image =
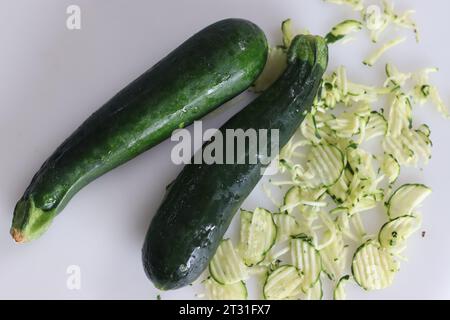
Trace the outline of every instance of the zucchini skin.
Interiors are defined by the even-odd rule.
[[[143,263],[146,274],[156,287],[163,290],[175,289],[188,285],[197,279],[206,268],[230,224],[234,215],[261,178],[261,171],[264,167],[259,160],[256,165],[247,160],[246,164],[187,164],[167,191],[164,199],[152,221],[148,230],[142,251]],[[220,130],[224,138],[227,129],[279,129],[280,149],[288,142],[302,122],[305,115],[312,105],[328,62],[328,48],[323,38],[310,36],[299,36],[294,39],[288,53],[288,66],[283,75],[267,90],[240,112],[230,119]],[[251,156],[247,146],[245,157]],[[268,139],[268,150],[270,150],[270,139]]]
[[[17,242],[25,242],[37,238],[46,230],[53,219],[79,190],[95,179],[163,141],[177,128],[186,126],[247,89],[261,73],[266,62],[268,48],[265,34],[252,22],[240,19],[226,19],[213,24],[194,35],[162,60],[121,91],[85,121],[50,157],[35,175],[15,209],[11,233]]]

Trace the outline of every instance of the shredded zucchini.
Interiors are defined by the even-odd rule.
[[[332,30],[326,35],[325,39],[329,44],[334,43],[341,40],[345,37],[352,33],[360,31],[363,27],[363,25],[361,22],[354,20],[346,20],[333,27]]]
[[[381,57],[385,52],[394,47],[406,41],[406,37],[400,37],[392,40],[386,43],[375,51],[368,57],[363,61],[364,64],[371,67],[375,65],[375,64]]]

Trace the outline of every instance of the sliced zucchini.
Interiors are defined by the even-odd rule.
[[[355,280],[359,286],[368,291],[373,290],[378,290],[383,289],[391,285],[394,279],[395,274],[399,271],[399,264],[388,251],[380,246],[377,242],[370,240],[359,247],[355,253],[352,262],[352,273]]]
[[[422,124],[417,130],[417,132],[419,132],[423,133],[426,137],[430,138],[431,134],[431,130],[429,126],[425,124]]]
[[[382,227],[379,233],[379,241],[382,247],[386,248],[389,251],[395,253],[399,253],[406,248],[406,243],[409,237],[420,228],[421,220],[419,217],[413,216],[402,216],[388,222]]]
[[[245,264],[250,267],[259,263],[264,259],[267,253],[275,243],[277,235],[277,229],[272,217],[272,213],[264,209],[258,208],[253,212],[245,211],[241,211],[241,226],[239,250]]]
[[[241,281],[234,284],[224,285],[217,282],[212,278],[210,278],[205,281],[206,293],[208,299],[213,300],[247,300],[248,296],[248,292],[245,283]]]
[[[339,205],[345,202],[347,199],[349,192],[349,188],[351,180],[353,176],[349,169],[345,169],[345,171],[337,182],[337,183],[327,189],[327,191],[331,198]]]
[[[301,294],[302,282],[302,277],[298,269],[293,266],[289,265],[285,265],[279,267],[269,274],[264,285],[263,290],[263,294],[265,299],[270,300],[278,300],[293,299]]]
[[[353,148],[348,148],[347,153],[347,160],[352,170],[357,176],[358,179],[365,180],[370,179],[374,179],[376,175],[374,170],[373,163],[373,156],[367,152],[360,148],[355,149]]]
[[[365,131],[365,135],[364,137],[366,141],[368,141],[380,136],[385,136],[387,132],[388,126],[387,120],[385,118],[381,113],[374,111],[370,114],[369,120],[367,123]]]
[[[414,151],[411,149],[412,145],[407,145],[401,137],[394,137],[387,135],[383,141],[382,145],[385,153],[393,155],[400,165],[406,166],[410,166],[415,164],[415,159],[416,159]]]
[[[354,114],[345,112],[341,114],[341,115],[326,122],[326,125],[334,132],[337,137],[341,138],[345,138],[349,139],[355,135],[360,131],[360,127],[361,123],[360,118]]]
[[[380,168],[384,175],[388,178],[389,184],[393,184],[398,178],[400,174],[401,168],[400,164],[399,163],[393,155],[389,154],[384,154],[383,160]]]
[[[311,187],[309,188],[329,187],[335,184],[341,176],[345,168],[345,159],[344,155],[338,147],[329,144],[321,143],[312,147],[307,159],[308,172],[311,174],[312,178],[305,182]]]
[[[209,265],[209,271],[213,279],[220,284],[226,285],[230,284],[234,284],[246,279],[248,276],[248,269],[242,261],[234,247],[230,239],[222,240],[222,241]]]
[[[344,271],[347,258],[347,248],[344,242],[342,232],[339,231],[334,234],[334,240],[327,246],[320,251],[321,258],[322,260],[323,268],[326,273],[332,280],[336,280],[342,273]],[[333,236],[331,232],[327,230],[324,234],[324,238],[327,239]]]
[[[273,217],[275,223],[277,227],[277,241],[281,242],[286,240],[293,236],[301,233],[301,228],[300,226],[294,217],[288,214],[282,213],[274,214]]]
[[[292,261],[295,267],[300,270],[301,274],[303,275],[302,290],[305,292],[310,288],[319,280],[322,269],[322,264],[321,257],[319,252],[314,246],[310,240],[303,237],[292,239],[290,243],[291,249],[291,253]]]
[[[346,300],[346,298],[345,287],[347,283],[347,282],[352,278],[348,275],[341,277],[337,284],[334,290],[333,295],[333,299],[336,300]]]
[[[289,214],[293,213],[295,208],[299,208],[300,211],[307,214],[316,209],[322,207],[327,204],[321,201],[327,189],[303,189],[299,187],[293,187],[289,189],[284,198],[284,204],[281,210]]]
[[[306,139],[311,142],[317,144],[321,142],[322,138],[321,134],[318,128],[317,127],[317,122],[315,117],[312,113],[308,113],[302,123],[300,127],[301,132],[305,139]]]
[[[323,296],[323,292],[322,281],[319,279],[314,285],[303,293],[300,297],[301,300],[322,300]]]
[[[407,184],[402,186],[394,192],[386,204],[387,210],[388,215],[391,220],[401,216],[411,215],[414,209],[418,207],[431,193],[431,189],[424,185],[420,184]]]

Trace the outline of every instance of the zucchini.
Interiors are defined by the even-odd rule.
[[[206,280],[205,284],[207,293],[207,297],[211,300],[247,300],[248,296],[248,292],[246,286],[246,284],[242,281],[236,283],[231,285],[223,285],[218,283],[213,279],[211,278]]]
[[[246,279],[248,276],[248,270],[242,261],[240,257],[234,247],[230,239],[227,239],[222,241],[209,265],[209,271],[213,279],[220,284],[226,285],[230,284],[234,284],[241,281]]]
[[[289,265],[285,265],[278,268],[269,274],[264,285],[263,289],[263,293],[264,299],[269,300],[287,300],[294,299],[302,293],[302,290],[301,290],[303,278],[299,270],[293,266]]]
[[[178,288],[188,285],[200,276],[212,257],[238,209],[262,177],[262,173],[266,166],[262,163],[268,163],[275,155],[268,157],[258,154],[250,154],[248,146],[243,154],[238,155],[240,160],[252,157],[258,161],[246,161],[246,164],[187,164],[167,191],[164,199],[149,227],[143,248],[143,263],[147,275],[159,289],[165,290]],[[300,125],[306,112],[310,110],[328,62],[328,52],[326,44],[322,37],[308,36],[298,36],[293,40],[287,55],[288,66],[282,76],[266,91],[240,112],[230,119],[219,131],[225,138],[227,129],[245,131],[249,129],[279,130],[279,145],[280,149],[287,144]],[[267,142],[267,150],[271,150],[271,138]],[[200,152],[209,145],[205,144]]]
[[[407,215],[411,215],[416,208],[432,193],[431,189],[424,185],[420,184],[407,184],[402,186],[394,192],[386,204],[387,208],[387,213],[390,219],[392,220],[398,217]]]
[[[353,277],[358,285],[366,291],[378,290],[386,288],[392,284],[395,275],[399,270],[399,264],[388,251],[380,246],[380,244],[372,240],[369,240],[358,248],[354,255],[351,268]]]
[[[248,88],[263,70],[267,57],[267,43],[264,33],[255,25],[249,21],[238,19],[227,19],[216,23],[202,30],[185,42],[157,64],[121,91],[90,117],[53,153],[36,174],[15,208],[11,232],[16,242],[25,242],[39,237],[48,227],[53,219],[79,190],[95,179],[116,167],[126,162],[168,138],[173,131],[181,126],[188,125]]]
[[[262,208],[258,208],[253,212],[241,211],[241,236],[239,250],[245,264],[250,267],[258,264],[263,261],[269,251],[275,243],[277,236],[277,228],[273,220],[272,213]]]

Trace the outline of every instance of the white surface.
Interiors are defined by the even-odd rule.
[[[158,293],[144,275],[140,252],[146,229],[162,198],[166,184],[176,176],[180,168],[170,163],[171,142],[165,142],[131,162],[95,181],[78,194],[41,239],[27,245],[15,245],[8,234],[14,206],[35,172],[50,153],[88,116],[119,90],[191,35],[211,23],[226,17],[242,17],[252,20],[261,27],[272,41],[279,38],[279,23],[287,17],[293,18],[297,25],[318,34],[324,34],[336,23],[349,16],[352,11],[316,0],[194,0],[190,1],[60,0],[1,0],[0,5],[0,151],[0,298],[123,299],[154,299]],[[418,118],[430,124],[433,131],[434,159],[424,171],[412,171],[401,181],[418,181],[433,186],[434,192],[423,208],[426,237],[414,236],[407,252],[411,262],[404,263],[393,287],[380,292],[366,293],[357,288],[349,289],[349,297],[366,299],[432,298],[437,299],[450,298],[450,244],[449,185],[450,177],[449,124],[430,108],[418,111]],[[351,78],[375,84],[381,81],[383,65],[388,59],[399,65],[400,69],[412,70],[427,66],[439,66],[442,71],[433,78],[449,103],[450,46],[446,37],[450,27],[450,2],[444,0],[414,1],[397,1],[399,9],[416,8],[423,41],[418,46],[408,31],[408,42],[392,51],[372,70],[363,67],[361,61],[374,48],[363,34],[358,36],[359,41],[331,48],[330,68],[343,64],[349,66]],[[82,30],[69,32],[65,27],[66,9],[69,4],[78,4],[82,11]],[[205,127],[217,127],[243,104],[242,100],[236,104],[229,104],[206,118]],[[79,291],[68,290],[66,268],[70,265],[80,265],[82,274],[82,287]],[[189,287],[178,291],[162,293],[162,298],[194,298],[195,289]],[[246,202],[245,208],[254,208],[264,196],[259,187]]]

